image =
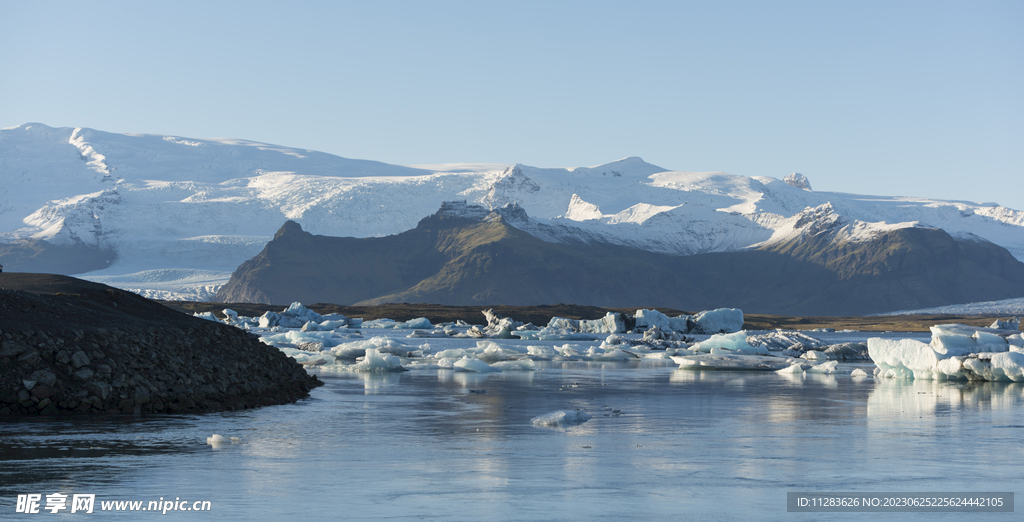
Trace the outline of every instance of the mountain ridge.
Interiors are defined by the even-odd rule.
[[[456,203],[421,220],[416,228],[385,238],[337,238],[311,235],[294,222],[286,223],[262,252],[240,266],[215,297],[220,302],[317,302],[359,306],[406,302],[426,302],[447,305],[540,305],[566,303],[593,306],[627,306],[632,303],[691,310],[736,307],[755,313],[794,315],[859,315],[974,300],[1000,299],[1024,293],[1024,264],[996,244],[954,238],[943,230],[922,227],[894,229],[869,240],[850,241],[839,233],[845,228],[825,215],[820,221],[803,223],[804,234],[785,242],[737,252],[722,252],[683,256],[654,253],[616,244],[593,242],[573,245],[546,242],[511,225],[505,215],[522,216],[524,210],[510,205],[501,212]]]
[[[57,246],[95,249],[108,264],[85,263],[60,265],[63,272],[159,298],[208,299],[241,263],[260,253],[282,222],[293,219],[310,233],[343,237],[384,237],[415,228],[420,217],[433,213],[445,201],[462,200],[494,211],[512,203],[530,214],[513,225],[545,241],[567,244],[607,243],[659,253],[680,255],[732,252],[788,240],[798,215],[826,204],[848,225],[850,237],[867,240],[894,228],[919,227],[940,228],[957,237],[976,236],[1006,248],[1019,260],[1024,260],[1024,212],[988,204],[904,197],[854,195],[801,188],[774,177],[669,170],[632,156],[594,167],[542,168],[525,165],[448,165],[436,170],[404,167],[243,140],[117,134],[89,129],[28,124],[0,131],[0,238],[10,255],[0,251],[0,263],[9,263],[16,256],[30,261],[23,270],[35,270],[29,240]],[[805,175],[799,183],[812,186]]]

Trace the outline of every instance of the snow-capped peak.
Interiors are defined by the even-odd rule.
[[[564,218],[574,221],[581,221],[594,220],[602,218],[603,214],[598,206],[587,202],[581,199],[578,195],[574,193],[571,198],[566,212]]]
[[[806,176],[802,174],[798,173],[793,173],[787,176],[782,180],[786,183],[797,188],[803,189],[808,191],[812,190],[810,183]]]
[[[801,234],[840,228],[849,238],[869,237],[881,230],[925,224],[954,234],[970,233],[1004,247],[1024,261],[1024,212],[997,206],[904,197],[864,196],[814,191],[788,183],[799,179],[754,178],[720,172],[667,171],[634,156],[592,167],[541,168],[524,165],[456,164],[431,168],[410,168],[243,140],[117,134],[84,128],[52,128],[35,122],[0,131],[0,237],[8,241],[30,238],[83,243],[117,251],[117,261],[89,278],[127,288],[145,289],[156,272],[167,278],[199,272],[202,277],[181,277],[182,285],[211,287],[222,274],[224,282],[238,265],[257,254],[286,219],[293,219],[311,234],[359,237],[391,235],[414,228],[421,219],[438,211],[443,202],[458,201],[500,214],[502,219],[544,240],[560,242],[602,241],[675,255],[737,250]],[[160,292],[170,291],[174,281],[160,280]]]

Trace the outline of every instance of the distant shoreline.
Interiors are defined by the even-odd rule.
[[[699,311],[683,311],[669,308],[644,306],[611,308],[562,304],[526,306],[484,305],[460,306],[403,303],[371,306],[351,306],[318,303],[305,305],[320,314],[339,313],[348,317],[359,317],[369,320],[385,318],[403,321],[425,316],[433,323],[464,321],[471,324],[486,324],[481,310],[492,309],[498,314],[540,326],[546,325],[552,316],[574,319],[598,319],[608,312],[623,312],[631,314],[640,308],[655,309],[670,316],[695,313]],[[987,327],[996,319],[1007,319],[1003,316],[983,315],[976,316],[939,314],[892,316],[861,316],[831,317],[785,316],[744,313],[744,330],[810,330],[828,328],[838,330],[927,332],[929,327],[939,324],[957,323],[975,326]],[[222,309],[229,308],[244,316],[259,316],[268,311],[280,312],[288,306],[245,303],[221,303],[186,301],[158,301],[166,306],[187,313],[213,312],[223,318]]]

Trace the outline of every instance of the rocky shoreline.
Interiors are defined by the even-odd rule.
[[[74,285],[76,292],[46,292],[53,289],[23,284],[22,288],[42,288],[43,293],[8,288],[14,274],[3,274],[0,290],[0,416],[99,414],[203,413],[291,403],[309,396],[309,391],[323,383],[278,350],[259,341],[258,337],[229,326],[193,318],[126,292],[61,276],[61,283]]]

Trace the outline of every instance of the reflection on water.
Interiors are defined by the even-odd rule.
[[[9,504],[22,493],[96,493],[99,498],[157,498],[168,495],[212,500],[214,508],[208,519],[267,520],[298,516],[309,518],[577,519],[608,518],[675,520],[684,517],[734,519],[756,511],[759,518],[792,520],[785,510],[786,491],[1015,491],[1024,485],[1016,464],[1024,458],[1020,443],[1024,430],[1024,384],[853,379],[844,375],[781,375],[772,373],[677,370],[671,362],[648,360],[623,363],[549,362],[535,372],[471,373],[447,370],[380,374],[332,374],[321,377],[327,384],[300,404],[212,415],[65,420],[41,419],[0,422],[0,500]],[[592,420],[559,431],[533,427],[530,419],[554,410],[588,411]],[[204,440],[215,433],[239,440],[214,451]],[[819,513],[815,520],[843,518]]]
[[[903,379],[878,379],[868,400],[868,415],[873,418],[886,419],[891,417],[912,415],[933,417],[971,412],[977,413],[1024,408],[1024,383],[968,381],[950,381]]]
[[[357,374],[364,380],[364,391],[366,395],[372,395],[381,393],[387,388],[395,386],[399,384],[401,379],[401,373],[388,372],[386,373],[367,373]]]

